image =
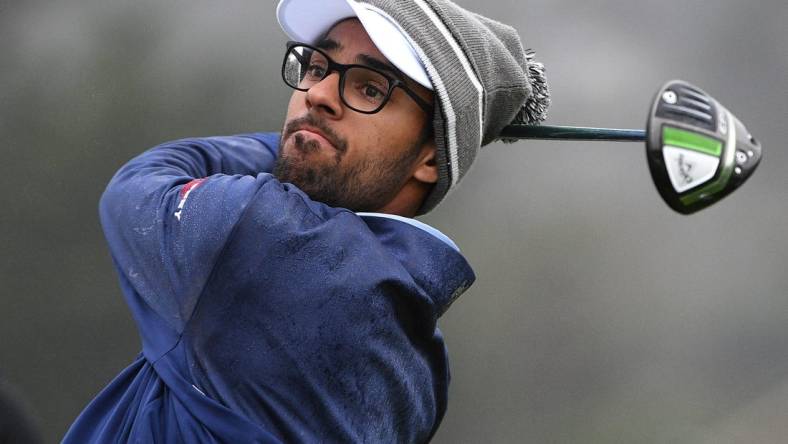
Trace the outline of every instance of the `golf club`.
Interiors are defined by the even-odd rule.
[[[500,137],[516,139],[610,141],[645,141],[647,159],[653,180],[661,196],[670,207],[681,214],[692,214],[718,201],[739,187],[749,177],[759,164],[762,154],[761,145],[749,132],[739,119],[708,94],[685,81],[671,80],[659,89],[652,102],[645,130],[536,125],[510,125],[503,129]]]

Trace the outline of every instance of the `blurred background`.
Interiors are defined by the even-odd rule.
[[[788,191],[788,125],[788,4],[783,0],[665,0],[658,2],[622,0],[457,0],[460,5],[513,25],[547,68],[554,98],[548,123],[642,128],[654,93],[667,79],[682,78],[700,86],[738,115],[765,148],[763,164],[746,185],[716,205],[688,218],[674,213],[662,201],[652,183],[641,143],[524,142],[487,146],[461,187],[425,220],[457,241],[478,275],[477,283],[442,317],[453,373],[448,412],[434,442],[666,443],[785,442],[788,435]],[[276,23],[273,1],[94,0],[0,1],[0,203],[0,371],[36,421],[46,442],[57,442],[81,410],[139,351],[138,335],[122,299],[98,221],[97,201],[110,177],[128,159],[150,146],[175,138],[280,129],[289,93],[278,72],[286,38]]]

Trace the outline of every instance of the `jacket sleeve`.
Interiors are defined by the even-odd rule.
[[[254,134],[241,136],[181,140],[160,145],[145,152],[124,165],[111,180],[100,200],[99,208],[100,218],[121,283],[122,289],[143,337],[143,347],[150,346],[151,338],[158,336],[159,346],[166,347],[160,338],[164,336],[177,336],[188,319],[223,247],[249,202],[264,184],[275,179],[270,174],[276,158],[278,134]]]

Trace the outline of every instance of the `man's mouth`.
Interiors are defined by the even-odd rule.
[[[346,142],[342,139],[321,121],[310,115],[308,115],[291,121],[286,125],[285,132],[287,138],[292,139],[294,147],[302,153],[310,153],[325,149],[335,152],[337,156],[341,156],[346,150]]]
[[[316,143],[321,148],[329,148],[333,150],[338,150],[333,142],[320,131],[314,128],[304,127],[294,131],[291,136],[295,137],[296,146],[303,151],[302,147],[307,147],[306,151],[311,151],[313,150],[308,148]]]

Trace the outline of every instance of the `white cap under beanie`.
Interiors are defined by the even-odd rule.
[[[336,23],[346,18],[357,17],[364,27],[374,44],[389,61],[406,75],[432,91],[432,85],[422,64],[406,37],[397,24],[384,12],[373,6],[353,0],[281,0],[277,8],[277,17],[281,27],[290,38],[303,43],[314,44],[320,38]]]
[[[545,119],[550,100],[543,65],[535,61],[533,51],[524,51],[519,35],[512,27],[464,9],[448,0],[281,0],[277,12],[280,24],[291,38],[312,44],[336,23],[345,18],[358,17],[373,42],[390,61],[407,75],[434,91],[436,104],[433,125],[438,173],[438,180],[417,214],[424,214],[432,210],[450,191],[454,190],[474,162],[481,147],[499,139],[501,130],[511,123],[537,124]]]

